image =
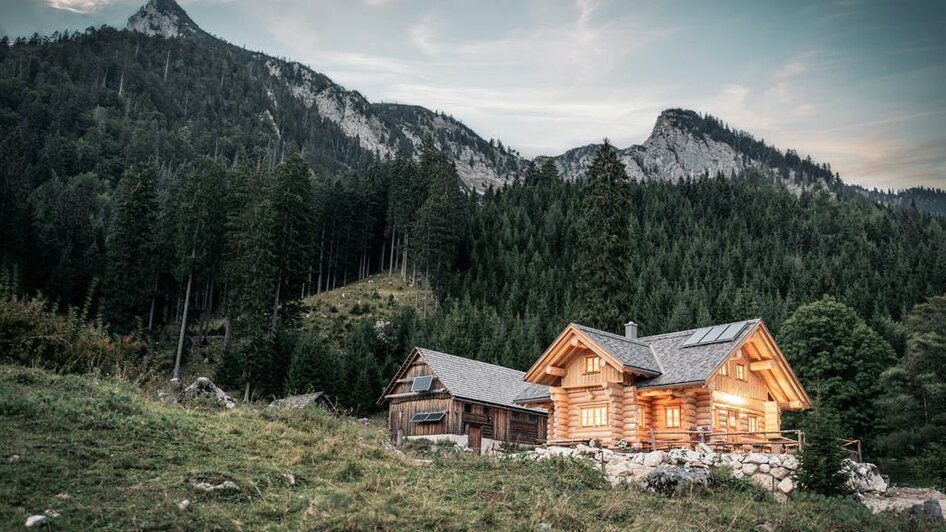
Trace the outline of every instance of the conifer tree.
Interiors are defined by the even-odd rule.
[[[114,213],[107,242],[107,265],[104,285],[106,315],[112,325],[119,331],[124,331],[133,325],[136,318],[141,318],[150,311],[155,294],[155,280],[157,273],[155,258],[155,237],[158,211],[154,172],[151,164],[130,172],[120,181],[114,200]]]
[[[825,406],[818,404],[812,410],[806,413],[803,425],[805,439],[799,458],[799,469],[795,476],[801,490],[828,496],[842,495],[848,491],[846,485],[847,477],[843,469],[844,451],[842,447],[839,429],[840,419],[837,413]]]
[[[626,314],[629,307],[625,293],[629,285],[626,268],[632,254],[628,220],[631,213],[626,172],[624,166],[617,158],[607,138],[598,149],[585,177],[581,207],[578,223],[578,242],[575,251],[576,267],[577,319],[587,325],[617,332],[625,321],[631,318]]]

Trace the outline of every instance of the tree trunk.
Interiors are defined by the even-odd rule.
[[[179,379],[181,361],[186,332],[186,328],[193,275],[193,270],[189,274],[185,295],[182,320],[178,343],[172,380]]]
[[[280,273],[277,280],[277,286],[274,301],[271,322],[271,336],[275,337],[277,328],[278,318],[278,311],[280,298],[281,284],[281,273]]]
[[[168,72],[169,64],[170,49],[169,49],[166,56],[166,63],[164,71],[163,80],[164,81],[166,81],[167,76]]]
[[[393,275],[394,262],[395,252],[395,241],[396,227],[392,226],[391,244],[390,249],[389,271],[389,275]]]
[[[407,237],[405,236],[403,240],[403,253],[401,265],[401,275],[402,281],[406,282],[407,278],[407,271],[408,245]]]
[[[153,293],[149,312],[148,331],[152,331],[153,329],[154,318],[155,312],[156,302],[158,291],[158,277],[156,274],[155,279]]]

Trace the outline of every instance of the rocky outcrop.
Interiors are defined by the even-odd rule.
[[[709,486],[711,479],[711,474],[708,468],[702,467],[691,468],[673,467],[662,465],[645,475],[642,481],[642,486],[647,490],[668,495],[674,495],[692,492]]]
[[[140,10],[129,18],[126,25],[126,29],[150,36],[158,36],[166,38],[176,38],[188,35],[205,34],[179,5],[173,0],[149,0]]]
[[[206,405],[223,407],[227,409],[231,409],[235,407],[236,403],[231,397],[218,387],[209,379],[205,377],[199,377],[182,391],[178,398],[178,403],[189,405]]]
[[[929,489],[905,488],[891,488],[885,494],[869,493],[858,495],[859,500],[874,513],[893,513],[909,515],[920,519],[943,520],[946,515],[946,495],[935,490]]]

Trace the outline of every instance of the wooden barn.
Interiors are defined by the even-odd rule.
[[[549,412],[548,443],[568,443],[595,439],[606,445],[649,449],[704,445],[725,449],[790,450],[801,443],[801,433],[781,430],[780,419],[782,411],[810,409],[809,398],[763,322],[757,319],[653,336],[637,338],[635,323],[628,323],[624,336],[570,323],[524,376],[531,383],[548,386],[544,396],[538,388],[525,391],[515,402],[524,406],[545,408]]]
[[[545,385],[531,385],[524,380],[524,373],[509,368],[415,347],[385,390],[378,402],[389,404],[389,427],[392,440],[399,444],[405,439],[424,438],[436,441],[447,440],[479,452],[488,451],[503,442],[527,445],[539,444],[545,440],[547,414],[543,407],[515,404],[514,399],[521,396],[548,394]]]

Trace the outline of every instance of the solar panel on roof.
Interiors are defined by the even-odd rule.
[[[414,378],[411,388],[411,392],[422,392],[429,391],[432,383],[433,377],[431,376],[419,376]]]
[[[713,328],[711,327],[705,327],[698,329],[684,342],[683,346],[686,347],[695,345],[699,345],[701,339]]]
[[[708,343],[717,341],[721,335],[725,332],[728,327],[728,324],[714,326],[701,340],[700,343]]]
[[[696,330],[682,345],[682,347],[689,347],[721,342],[728,342],[733,340],[740,335],[749,323],[745,321],[702,328]]]
[[[731,341],[737,337],[743,330],[746,326],[747,322],[745,321],[729,324],[725,331],[719,336],[718,341],[722,342],[725,341]]]

